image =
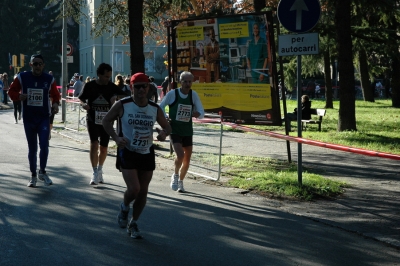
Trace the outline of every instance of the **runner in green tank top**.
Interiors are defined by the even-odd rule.
[[[204,110],[198,94],[194,91],[191,88],[194,77],[191,72],[183,71],[180,76],[181,88],[178,88],[167,93],[160,104],[161,109],[165,112],[165,107],[169,105],[169,116],[172,132],[170,136],[170,140],[176,155],[175,162],[175,170],[171,177],[171,187],[174,191],[185,192],[183,185],[183,181],[189,168],[193,145],[193,130],[192,117],[199,118],[204,118]]]

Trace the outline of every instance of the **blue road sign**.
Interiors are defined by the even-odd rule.
[[[278,19],[283,27],[292,32],[300,33],[309,31],[316,25],[320,17],[321,12],[321,8],[319,0],[281,0],[278,6],[277,13]]]

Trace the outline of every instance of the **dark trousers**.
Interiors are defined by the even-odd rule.
[[[3,89],[3,102],[4,104],[8,104],[8,91],[7,91]]]
[[[46,171],[45,170],[47,163],[49,151],[49,136],[50,132],[49,125],[49,117],[42,118],[35,118],[34,121],[28,121],[24,120],[24,125],[25,133],[28,144],[28,157],[31,173],[36,176],[37,167],[37,163],[38,143],[40,148],[39,154],[40,162],[40,170]]]
[[[20,117],[21,115],[21,111],[22,105],[21,101],[13,101],[14,113],[15,120],[17,121],[18,117],[17,115],[19,114]]]

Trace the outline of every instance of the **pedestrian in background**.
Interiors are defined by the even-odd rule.
[[[172,132],[170,136],[170,140],[176,155],[175,162],[174,160],[175,167],[174,172],[171,177],[171,181],[170,186],[172,190],[180,192],[185,192],[183,181],[189,168],[193,147],[193,130],[192,117],[199,118],[204,117],[204,110],[198,94],[194,91],[191,88],[194,78],[193,74],[187,71],[183,71],[180,76],[181,88],[173,90],[167,93],[160,104],[161,108],[165,114],[165,107],[169,105],[169,116]]]
[[[115,78],[115,84],[124,92],[126,96],[131,96],[131,90],[129,86],[125,84],[124,79],[123,81],[123,76],[119,74],[117,74]]]
[[[52,106],[55,113],[58,113],[60,97],[60,95],[55,82],[53,76],[43,72],[45,66],[43,56],[39,54],[33,54],[30,60],[31,71],[19,73],[12,83],[9,93],[11,100],[16,101],[21,100],[23,105],[22,114],[26,138],[28,143],[28,156],[31,174],[31,178],[28,184],[29,187],[36,187],[37,177],[43,181],[45,185],[52,185],[52,181],[47,174],[46,169],[49,151],[49,129],[51,110]],[[39,156],[40,158],[40,166],[38,176],[37,173],[37,163],[38,139],[40,150]],[[51,106],[50,97],[53,101]]]
[[[154,77],[150,76],[148,76],[149,82],[149,90],[147,96],[148,100],[150,100],[156,103],[157,103],[158,99],[158,91],[157,86],[154,82]]]
[[[307,120],[311,119],[311,106],[312,102],[310,100],[308,95],[303,95],[301,98],[301,108],[302,106],[301,115],[301,119]],[[297,121],[297,108],[295,108],[293,113],[287,113],[286,122],[285,120],[289,133],[291,130],[291,121]]]
[[[73,85],[74,92],[73,96],[76,97],[78,97],[81,92],[84,85],[83,81],[83,76],[79,75],[79,73],[75,73],[74,76],[75,81]]]
[[[112,138],[118,146],[117,157],[117,169],[121,171],[127,188],[124,194],[123,201],[120,205],[120,211],[117,217],[119,226],[123,228],[128,227],[127,231],[132,238],[143,238],[137,226],[137,221],[146,204],[149,184],[155,169],[155,156],[153,142],[153,126],[156,121],[163,129],[158,129],[158,134],[157,138],[162,141],[170,134],[171,128],[162,111],[158,105],[148,100],[147,95],[149,88],[149,78],[143,73],[137,73],[131,77],[131,83],[133,86],[133,96],[125,98],[114,104],[103,120],[103,125],[105,130]],[[133,207],[132,218],[128,225],[129,206],[133,200]],[[118,119],[119,130],[117,135],[113,128],[113,122]]]
[[[0,102],[3,102],[3,89],[4,85],[2,80],[3,74],[0,74]]]
[[[164,96],[165,98],[165,96],[169,90],[169,78],[167,75],[161,85],[162,87],[162,95],[161,100]]]
[[[315,93],[315,97],[318,99],[320,97],[320,93],[321,89],[319,84],[317,83],[316,82]]]
[[[124,97],[125,95],[123,91],[110,80],[112,72],[112,68],[109,64],[101,63],[97,69],[97,73],[98,79],[91,81],[85,85],[81,93],[78,97],[81,102],[81,107],[87,111],[87,127],[90,139],[90,151],[89,153],[91,165],[93,169],[93,174],[89,184],[92,185],[98,185],[98,183],[104,183],[103,172],[103,166],[107,156],[108,146],[110,137],[104,129],[102,125],[102,120],[118,97]]]
[[[21,120],[21,110],[22,112],[21,100],[17,99],[19,100],[13,101],[14,116],[15,120],[15,124],[18,124],[18,121]],[[19,75],[16,75],[18,74],[14,75],[14,81],[15,79],[15,78]],[[11,84],[10,87],[12,84],[11,82]]]
[[[48,138],[50,141],[51,137],[51,133],[53,126],[53,125],[55,114],[53,107],[52,107],[51,111],[50,122],[49,138]],[[48,74],[51,74],[49,75],[53,76],[53,72],[51,71],[49,71]],[[57,86],[55,79],[54,78],[54,82],[56,85]]]
[[[2,80],[3,84],[3,102],[4,104],[8,104],[8,94],[9,86],[8,75],[5,71],[3,74]]]

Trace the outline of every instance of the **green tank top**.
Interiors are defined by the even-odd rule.
[[[171,120],[172,133],[170,134],[175,134],[181,136],[192,136],[193,134],[192,116],[193,108],[192,94],[192,90],[190,90],[187,98],[185,99],[181,98],[179,94],[180,87],[175,90],[175,100],[169,107],[169,117]]]

